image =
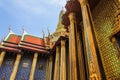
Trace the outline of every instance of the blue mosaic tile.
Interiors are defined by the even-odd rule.
[[[16,79],[17,80],[29,80],[29,77],[32,63],[32,56],[27,57],[29,56],[22,56],[21,60],[17,74]],[[27,66],[23,66],[26,64],[29,64]]]
[[[36,69],[34,80],[44,80],[46,71],[46,61],[45,57],[38,57],[38,59]]]
[[[6,80],[9,80],[13,67],[14,61],[13,59],[5,58],[5,60],[3,62],[2,66],[0,68],[0,80],[4,80],[2,79]]]

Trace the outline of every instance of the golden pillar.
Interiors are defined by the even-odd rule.
[[[50,56],[49,61],[49,65],[48,78],[50,80],[52,80],[52,74],[53,62],[53,56]]]
[[[14,65],[10,78],[10,80],[15,80],[17,73],[20,62],[21,58],[21,54],[17,54],[17,55]]]
[[[78,55],[77,53],[78,61],[79,65],[78,63],[79,67],[80,77],[80,80],[85,80],[86,79],[85,72],[85,68],[84,64],[85,64],[83,56],[83,52],[82,47],[83,49],[82,44],[82,43],[81,39],[82,41],[81,37],[80,32],[77,31],[77,45]]]
[[[70,13],[68,17],[69,17],[70,23],[70,27],[69,40],[69,48],[70,52],[69,50],[70,55],[69,53],[70,63],[70,80],[77,80],[77,65],[76,61],[77,63],[76,59],[76,55],[77,51],[76,52],[77,45],[76,44],[76,40],[75,35],[76,37],[75,33],[76,35],[76,31],[75,31],[77,26],[76,25],[76,20],[75,13]]]
[[[47,59],[46,64],[46,73],[45,80],[49,80],[48,76],[49,74],[48,75],[49,71],[49,59]]]
[[[82,14],[83,19],[84,31],[85,42],[86,50],[88,61],[89,64],[94,63],[92,64],[96,70],[95,71],[95,72],[97,75],[100,80],[101,78],[100,69],[98,63],[96,51],[93,37],[92,30],[93,22],[92,21],[92,17],[88,15],[91,15],[91,13],[89,9],[89,6],[87,0],[79,0],[81,6]]]
[[[0,67],[2,65],[4,57],[6,53],[5,51],[2,51],[0,55]]]
[[[46,60],[46,70],[45,74],[46,72],[45,79],[46,80],[48,80],[48,73],[47,75],[48,71],[48,60]]]
[[[36,67],[38,57],[38,53],[34,53],[34,56],[31,69],[29,80],[34,80],[34,76]]]
[[[56,46],[56,52],[55,63],[54,76],[54,80],[59,80],[60,78],[59,74],[60,70],[60,47],[58,46]]]
[[[60,62],[60,80],[66,80],[66,53],[65,40],[61,40],[61,55],[60,59],[61,57]]]

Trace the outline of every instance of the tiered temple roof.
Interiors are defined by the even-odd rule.
[[[5,38],[1,44],[2,44],[0,47],[0,49],[11,52],[14,52],[19,53],[23,51],[21,50],[26,50],[36,52],[43,54],[47,54],[50,52],[45,48],[45,44],[44,39],[34,36],[30,35],[26,33],[23,33],[22,37],[21,35],[18,35],[10,31],[9,33]]]

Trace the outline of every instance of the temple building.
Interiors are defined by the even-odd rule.
[[[43,38],[41,38],[29,34],[23,30],[22,35],[18,35],[16,34],[10,29],[8,34],[0,44],[0,80],[120,80],[120,0],[68,0],[65,6],[66,10],[62,10],[60,13],[57,27],[55,32],[46,36],[43,33]]]

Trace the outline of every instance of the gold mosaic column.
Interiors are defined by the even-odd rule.
[[[0,55],[0,67],[2,65],[4,57],[6,53],[5,51],[2,51]]]
[[[56,52],[55,63],[54,76],[54,80],[59,80],[60,76],[59,77],[60,67],[60,47],[58,46],[56,46]]]
[[[65,42],[63,39],[61,42],[61,57],[60,64],[61,62],[60,67],[60,80],[66,80],[66,55]]]
[[[70,55],[69,53],[70,63],[70,80],[77,80],[77,70],[76,57],[76,51],[77,53],[76,48],[77,48],[76,43],[76,37],[75,39],[76,34],[75,36],[76,32],[75,34],[76,30],[75,32],[76,29],[74,28],[78,27],[74,25],[76,25],[76,22],[75,13],[70,13],[68,17],[69,17],[70,23],[70,27],[69,40],[69,48],[70,52],[69,50]]]
[[[34,80],[34,76],[36,67],[38,57],[38,53],[34,53],[34,56],[31,69],[29,80]]]
[[[96,73],[98,77],[97,78],[101,79],[101,76],[99,67],[97,58],[95,46],[93,36],[91,27],[93,26],[90,20],[92,20],[90,16],[89,17],[90,11],[88,9],[89,5],[88,7],[88,3],[87,0],[79,0],[81,7],[83,19],[84,30],[85,42],[86,49],[88,61],[88,63],[90,66],[91,63],[93,65],[92,69],[93,67],[95,69],[95,73]],[[89,66],[89,68],[89,69],[92,67]]]
[[[10,80],[15,80],[17,73],[20,62],[21,58],[21,54],[17,54],[17,55],[14,65],[10,78]]]

